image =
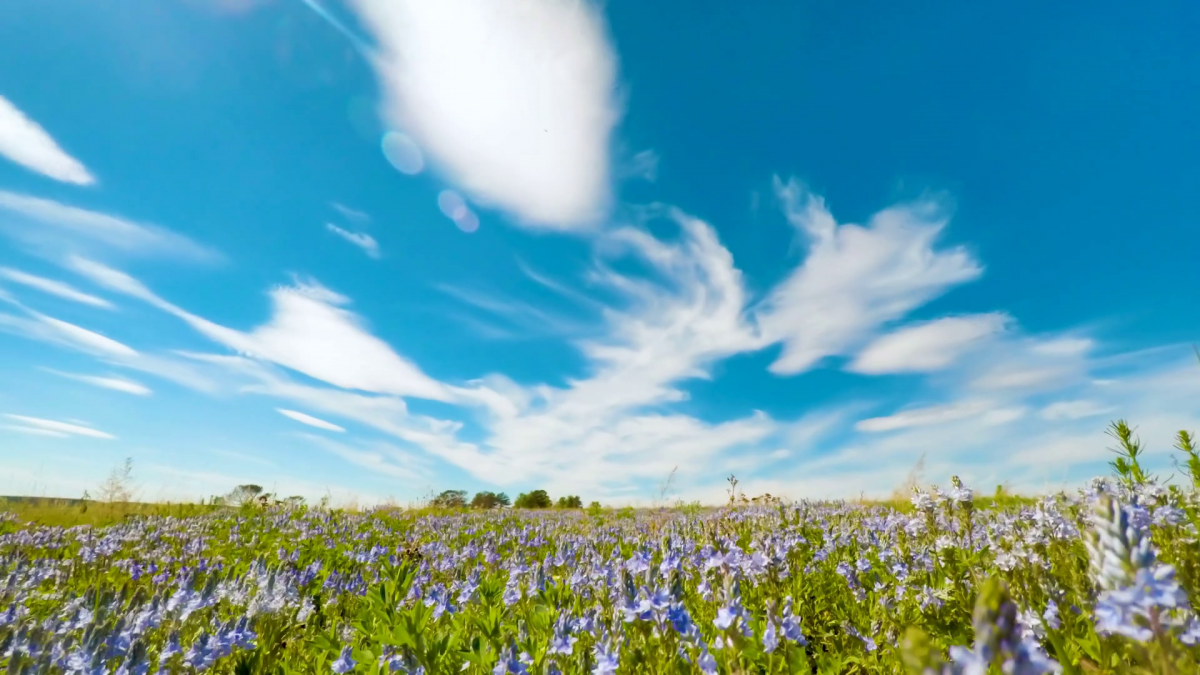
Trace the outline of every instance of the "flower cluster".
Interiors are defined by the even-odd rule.
[[[279,507],[252,512],[218,511],[195,518],[144,517],[105,528],[40,526],[4,517],[0,531],[0,666],[17,673],[339,673],[592,675],[643,672],[758,673],[841,672],[852,662],[866,672],[959,674],[994,672],[1031,675],[1095,668],[1105,653],[1145,665],[1176,664],[1180,672],[1195,672],[1200,661],[1200,625],[1189,603],[1200,568],[1195,536],[1200,503],[1192,493],[1097,481],[1080,493],[991,507],[955,477],[950,490],[917,490],[910,506],[832,502],[734,506],[704,511],[644,511],[627,518],[608,513],[504,511],[434,515],[388,510],[352,513]]]

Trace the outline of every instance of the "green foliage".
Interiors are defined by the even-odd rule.
[[[578,496],[563,496],[565,497],[560,497],[557,503],[557,507],[561,509],[579,509],[584,507],[581,498]]]
[[[1195,446],[1193,437],[1188,431],[1178,431],[1177,442],[1175,447],[1186,456],[1184,467],[1186,474],[1189,478],[1193,489],[1200,489],[1200,454]]]
[[[544,509],[553,507],[553,503],[546,490],[538,489],[527,493],[521,493],[514,503],[514,508],[527,509]]]
[[[465,508],[467,504],[466,499],[467,492],[464,490],[445,490],[436,496],[431,500],[430,505],[435,508],[448,509],[458,509]]]
[[[1142,485],[1152,481],[1151,477],[1146,474],[1141,465],[1140,460],[1144,455],[1145,451],[1139,439],[1133,435],[1134,431],[1124,420],[1117,420],[1111,424],[1107,434],[1118,441],[1118,448],[1109,449],[1119,456],[1109,464],[1127,487]]]
[[[476,492],[470,504],[471,508],[478,509],[491,509],[509,506],[511,501],[507,494],[502,492],[498,493],[487,491]]]

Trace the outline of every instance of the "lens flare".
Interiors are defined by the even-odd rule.
[[[425,166],[422,154],[418,146],[405,134],[395,131],[390,131],[383,135],[381,143],[382,152],[390,164],[397,170],[407,175],[415,175],[421,172]]]

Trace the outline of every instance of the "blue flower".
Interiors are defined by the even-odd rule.
[[[701,653],[697,661],[697,664],[705,675],[715,675],[718,671],[716,659],[708,650],[707,645],[701,643]]]
[[[333,672],[339,675],[349,672],[355,668],[357,663],[351,656],[351,646],[344,646],[338,658],[333,662],[331,667]]]
[[[593,656],[597,662],[592,671],[592,675],[615,675],[619,662],[619,653],[615,646],[611,644],[607,646],[597,643],[593,650]]]
[[[773,652],[778,646],[778,637],[776,632],[775,623],[768,617],[762,638],[764,652],[769,653]]]

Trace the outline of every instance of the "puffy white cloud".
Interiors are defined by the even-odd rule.
[[[381,255],[380,248],[376,240],[371,235],[364,233],[352,232],[337,226],[331,223],[327,223],[326,228],[331,232],[346,240],[353,245],[363,250],[369,258],[378,259]]]
[[[867,374],[878,374],[912,372],[927,372],[945,369],[986,338],[1002,331],[1009,319],[1005,314],[992,313],[976,315],[944,318],[902,327],[875,340],[860,353],[849,367],[851,371]]]
[[[588,0],[438,0],[350,0],[363,25],[373,36],[378,49],[369,54],[384,96],[379,110],[385,124],[405,131],[449,178],[475,201],[500,207],[530,225],[557,229],[593,223],[603,212],[609,197],[610,134],[621,114],[615,98],[616,63],[599,10]]]
[[[80,185],[91,185],[97,181],[82,163],[63,150],[49,133],[33,120],[28,117],[9,100],[0,95],[0,154],[18,164],[55,180]]]
[[[109,440],[113,440],[117,438],[111,434],[84,425],[13,414],[4,414],[3,416],[29,428],[50,432],[51,435],[58,434],[69,436],[81,436]]]
[[[218,253],[179,234],[158,226],[133,221],[122,217],[75,207],[52,200],[0,190],[0,214],[8,214],[0,219],[0,229],[19,241],[45,255],[58,259],[65,253],[87,252],[98,248],[133,255],[177,258],[201,262],[212,262],[222,259]]]
[[[325,430],[337,432],[345,432],[344,428],[337,425],[304,413],[287,409],[277,408],[279,413],[289,418],[306,425]]]
[[[0,268],[0,277],[12,282],[75,302],[87,305],[109,309],[113,308],[112,304],[106,300],[83,292],[66,283],[26,273],[19,270],[8,268]]]
[[[802,264],[770,293],[758,310],[758,320],[768,341],[784,343],[782,354],[769,368],[776,374],[794,374],[812,368],[824,357],[845,354],[862,346],[885,323],[896,320],[955,286],[979,278],[983,269],[963,247],[935,250],[935,240],[948,221],[947,208],[933,200],[895,206],[874,214],[867,227],[837,223],[822,200],[794,180],[784,183],[776,178],[775,188],[789,221],[808,239],[808,252]]]

